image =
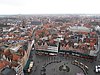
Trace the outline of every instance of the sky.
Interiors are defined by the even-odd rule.
[[[11,14],[100,14],[100,0],[0,0],[0,15]]]

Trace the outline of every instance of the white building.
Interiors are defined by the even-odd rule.
[[[69,30],[75,32],[82,32],[80,31],[85,32],[90,32],[91,30],[92,29],[82,26],[72,26],[74,27],[70,27]]]

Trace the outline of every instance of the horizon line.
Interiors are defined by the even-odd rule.
[[[23,14],[0,14],[0,16],[5,15],[100,15],[99,13],[97,14],[93,13],[95,14],[89,13],[91,14],[87,13],[39,13],[27,14],[21,13]]]

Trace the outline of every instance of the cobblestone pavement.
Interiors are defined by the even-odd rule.
[[[76,66],[71,64],[72,61],[77,60],[83,63],[89,67],[88,75],[98,75],[100,74],[96,74],[94,71],[94,67],[96,63],[97,62],[92,62],[82,59],[73,58],[61,56],[57,55],[59,56],[43,56],[35,55],[34,62],[35,60],[35,68],[34,66],[35,70],[34,72],[34,70],[29,74],[27,75],[41,75],[41,72],[42,66],[50,62],[55,61],[62,61],[59,63],[53,63],[47,66],[46,69],[46,75],[74,75],[78,72],[83,72],[82,69]],[[64,63],[66,63],[67,66],[70,67],[70,72],[67,72],[69,73],[59,71],[59,66],[63,64]]]

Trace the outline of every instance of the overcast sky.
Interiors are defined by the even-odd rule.
[[[0,12],[1,16],[3,14],[100,14],[100,0],[0,0]]]

